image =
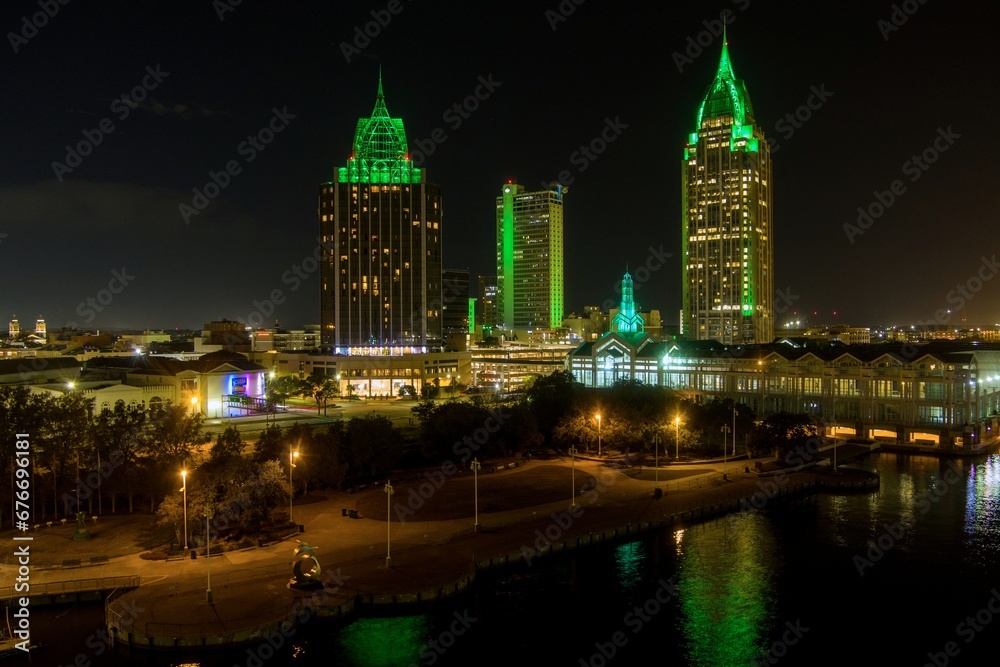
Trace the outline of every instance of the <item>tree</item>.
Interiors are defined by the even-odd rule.
[[[217,436],[216,441],[211,449],[209,462],[217,466],[221,466],[234,459],[242,456],[245,445],[238,429],[234,426],[230,426]]]
[[[431,383],[424,383],[421,388],[421,398],[425,400],[432,400],[437,398],[440,392],[439,381],[436,377]]]
[[[556,427],[570,412],[579,397],[581,386],[569,371],[555,371],[549,375],[535,379],[528,390],[526,396],[526,400],[538,425],[538,429],[544,436],[548,444],[552,444],[553,433]]]
[[[306,379],[302,381],[302,391],[309,394],[315,402],[318,416],[321,408],[326,415],[327,399],[338,396],[339,394],[339,383],[333,378],[325,374],[322,369],[315,368]]]
[[[552,431],[551,438],[552,444],[562,449],[568,449],[572,447],[597,450],[598,429],[596,421],[591,415],[578,409],[574,409],[562,418]],[[603,437],[603,427],[601,433]]]
[[[191,458],[196,447],[209,442],[209,437],[201,432],[204,418],[201,413],[191,411],[185,406],[168,404],[149,422],[149,432],[156,462],[159,464],[177,468],[184,460]]]
[[[347,447],[351,454],[351,462],[356,464],[359,472],[367,468],[372,477],[379,471],[386,471],[394,466],[402,454],[403,440],[402,435],[386,416],[373,414],[362,417],[354,417],[347,423],[346,432]]]
[[[14,490],[11,486],[16,455],[15,451],[25,451],[29,454],[33,473],[40,443],[35,441],[42,431],[44,426],[51,421],[50,417],[54,401],[50,394],[32,392],[25,385],[18,386],[0,386],[0,455],[5,464],[0,485],[0,528],[3,524],[3,517],[11,517],[11,512],[7,510],[9,503],[13,502]],[[28,433],[28,450],[16,450],[17,433]]]
[[[169,404],[149,421],[146,444],[151,459],[158,471],[179,471],[182,464],[193,457],[195,449],[209,441],[209,436],[201,433],[203,418],[200,412],[191,412],[186,406]],[[156,506],[156,488],[161,490],[169,486],[173,486],[173,481],[168,484],[164,483],[162,475],[155,474],[152,480],[150,500],[152,508]],[[173,476],[168,474],[168,479],[173,480]]]
[[[111,489],[111,511],[115,513],[117,506],[117,492],[123,492],[128,496],[129,512],[133,512],[135,491],[141,483],[138,473],[144,457],[148,455],[150,449],[146,447],[146,433],[147,413],[137,406],[127,406],[123,403],[117,403],[112,409],[102,411],[96,416],[91,432],[91,446],[99,455],[102,461],[109,461],[113,467],[107,479]]]
[[[314,443],[307,455],[307,472],[309,480],[314,478],[317,482],[341,489],[349,469],[347,457],[345,424],[342,420],[332,423],[325,431],[318,431],[314,433]]]
[[[817,436],[817,427],[812,417],[806,414],[783,412],[778,412],[767,417],[754,430],[751,434],[748,445],[752,454],[756,456],[765,455],[771,453],[776,457],[783,458],[798,447],[804,446],[809,439]]]
[[[47,423],[40,431],[41,454],[38,459],[39,465],[51,474],[54,512],[58,514],[60,502],[59,489],[67,487],[79,482],[79,456],[84,450],[89,438],[88,434],[92,404],[92,399],[84,397],[81,393],[71,391],[53,400]],[[62,516],[70,516],[75,510],[75,496],[65,492],[62,496]],[[70,467],[76,472],[70,474]]]
[[[264,430],[254,444],[252,457],[252,461],[257,464],[262,464],[271,460],[280,459],[283,442],[281,426],[275,425],[271,425]]]
[[[286,403],[291,396],[300,395],[304,390],[302,381],[294,375],[289,374],[276,377],[268,381],[266,393],[268,406],[268,410],[274,410],[276,406]]]
[[[201,476],[189,480],[187,495],[188,528],[192,537],[197,537],[199,542],[204,542],[205,522],[190,517],[201,517],[207,507],[211,506],[214,514],[212,521],[213,539],[229,534],[238,537],[261,534],[265,524],[271,521],[274,509],[287,500],[289,491],[287,477],[277,461],[270,461],[258,466],[242,456],[230,461],[226,468],[226,474],[211,479]],[[172,491],[166,495],[156,511],[158,524],[172,526],[179,542],[181,541],[184,509],[182,494]]]
[[[475,437],[478,431],[486,433],[484,426],[489,415],[485,409],[475,403],[459,402],[450,402],[438,404],[427,400],[410,410],[419,421],[419,440],[421,452],[427,460],[438,461],[454,457],[453,446]],[[479,441],[473,441],[477,448],[485,444],[481,437]],[[471,447],[466,443],[465,449]]]
[[[436,405],[431,399],[424,399],[410,409],[410,412],[420,425],[422,425],[429,420],[435,409]]]

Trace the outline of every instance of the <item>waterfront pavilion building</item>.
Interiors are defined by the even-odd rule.
[[[786,343],[730,347],[715,341],[671,341],[657,344],[640,337],[612,332],[596,343],[583,343],[567,357],[566,367],[578,381],[589,387],[607,386],[617,380],[632,379],[674,390],[683,398],[701,403],[728,398],[751,408],[761,418],[783,411],[809,414],[825,427],[826,433],[871,438],[893,444],[922,445],[973,451],[996,439],[1000,425],[1000,345],[957,342],[936,342],[923,345],[903,344],[797,346]]]

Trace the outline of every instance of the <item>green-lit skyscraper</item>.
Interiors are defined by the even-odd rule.
[[[321,185],[318,210],[323,256],[321,268],[321,307],[322,345],[334,351],[357,346],[412,346],[434,348],[441,344],[442,271],[441,198],[439,186],[426,183],[426,170],[415,168],[409,157],[402,119],[390,117],[385,104],[380,77],[375,106],[370,118],[359,119],[348,165],[335,170],[333,181]]]
[[[549,190],[526,192],[524,186],[511,182],[502,185],[501,196],[497,197],[497,324],[507,330],[546,329],[561,327],[564,313],[563,215],[563,189],[561,185]]]
[[[769,147],[761,127],[756,123],[750,99],[742,80],[735,78],[727,44],[724,40],[718,69],[698,108],[695,129],[688,137],[682,168],[682,210],[683,288],[682,333],[691,340],[714,339],[727,344],[772,342],[773,336],[773,296],[772,171]]]

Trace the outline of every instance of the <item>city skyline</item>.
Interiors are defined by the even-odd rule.
[[[42,315],[51,331],[72,323],[85,328],[194,328],[224,318],[295,327],[319,322],[315,184],[328,181],[351,147],[343,129],[369,111],[380,65],[392,113],[406,122],[413,160],[443,189],[443,265],[469,267],[472,276],[493,274],[495,184],[513,179],[531,189],[558,181],[567,187],[566,312],[619,302],[616,286],[625,267],[633,274],[638,309],[657,309],[674,325],[681,305],[679,162],[695,108],[717,66],[723,25],[775,161],[775,330],[791,317],[868,326],[919,323],[988,325],[1000,320],[992,249],[981,241],[992,221],[988,190],[975,186],[992,165],[984,116],[970,109],[993,105],[998,91],[981,84],[976,63],[986,62],[987,20],[970,21],[960,7],[919,3],[787,10],[743,1],[672,8],[669,22],[649,21],[642,12],[590,3],[506,3],[504,13],[444,2],[433,7],[403,2],[273,9],[245,3],[135,9],[124,2],[92,7],[66,5],[37,22],[38,2],[8,2],[0,19],[7,37],[4,78],[9,94],[1,108],[9,128],[0,184],[0,307],[27,323]]]

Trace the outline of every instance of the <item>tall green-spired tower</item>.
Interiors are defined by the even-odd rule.
[[[682,158],[682,189],[683,309],[681,315],[681,333],[692,340],[714,339],[727,344],[759,344],[773,341],[773,297],[772,170],[769,146],[755,116],[744,82],[735,76],[725,36],[718,68],[699,105],[694,131],[689,134]]]
[[[358,119],[352,151],[346,166],[335,170],[333,180],[320,186],[318,213],[322,248],[320,317],[322,345],[331,351],[350,352],[350,348],[399,346],[436,348],[441,345],[442,271],[442,205],[440,187],[427,183],[425,170],[414,166],[408,154],[407,142],[402,120],[390,116],[385,103],[380,75],[374,110],[370,117]]]

